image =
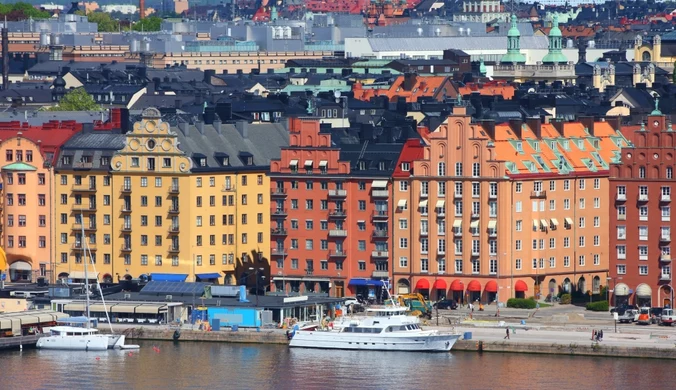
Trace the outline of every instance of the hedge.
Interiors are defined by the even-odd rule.
[[[560,298],[560,304],[571,304],[571,295],[569,294],[562,294]]]
[[[507,300],[507,307],[511,308],[532,309],[536,308],[536,301],[532,299],[516,298],[511,298]]]
[[[609,305],[608,301],[598,301],[600,302],[595,302],[586,304],[586,310],[595,311],[601,311],[601,312],[605,311],[609,311]]]

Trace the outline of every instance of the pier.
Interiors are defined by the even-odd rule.
[[[0,350],[13,349],[21,349],[25,347],[34,348],[38,340],[42,337],[46,336],[48,334],[38,334],[36,335],[21,336],[0,338]]]

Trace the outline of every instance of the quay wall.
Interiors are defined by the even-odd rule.
[[[265,330],[261,329],[259,332],[253,331],[235,331],[225,330],[208,332],[192,330],[181,330],[179,341],[223,342],[232,343],[280,344],[288,344],[288,340],[285,333],[279,331]],[[128,339],[145,340],[156,340],[173,341],[174,330],[170,329],[156,329],[144,327],[146,328],[128,328],[123,333]]]
[[[639,358],[670,359],[676,359],[676,348],[665,348],[627,347],[611,346],[600,344],[594,344],[591,342],[583,344],[574,343],[566,344],[562,344],[553,342],[552,344],[497,341],[490,342],[477,340],[458,340],[453,347],[452,351],[491,352],[539,354],[614,357]]]

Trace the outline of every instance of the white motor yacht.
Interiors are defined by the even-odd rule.
[[[37,342],[36,347],[40,349],[67,350],[94,351],[103,351],[109,349],[121,349],[125,348],[125,335],[109,335],[99,334],[97,329],[68,326],[56,326],[50,328],[50,335],[45,337],[40,338]]]
[[[300,329],[289,334],[291,347],[298,347],[328,349],[368,350],[395,351],[424,351],[435,352],[450,351],[459,337],[457,333],[422,329],[418,317],[407,315],[407,307],[390,306],[392,307],[369,308],[366,312],[366,317],[356,318],[344,317],[325,328],[318,326]]]

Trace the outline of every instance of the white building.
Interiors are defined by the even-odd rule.
[[[453,21],[467,21],[487,23],[493,21],[505,22],[509,20],[509,13],[503,11],[501,1],[499,0],[465,0],[463,3],[463,13],[458,13],[453,15]]]
[[[138,12],[138,8],[136,5],[126,4],[114,4],[112,5],[106,5],[102,6],[102,11],[107,13],[114,12],[119,12],[123,14],[134,14]]]

